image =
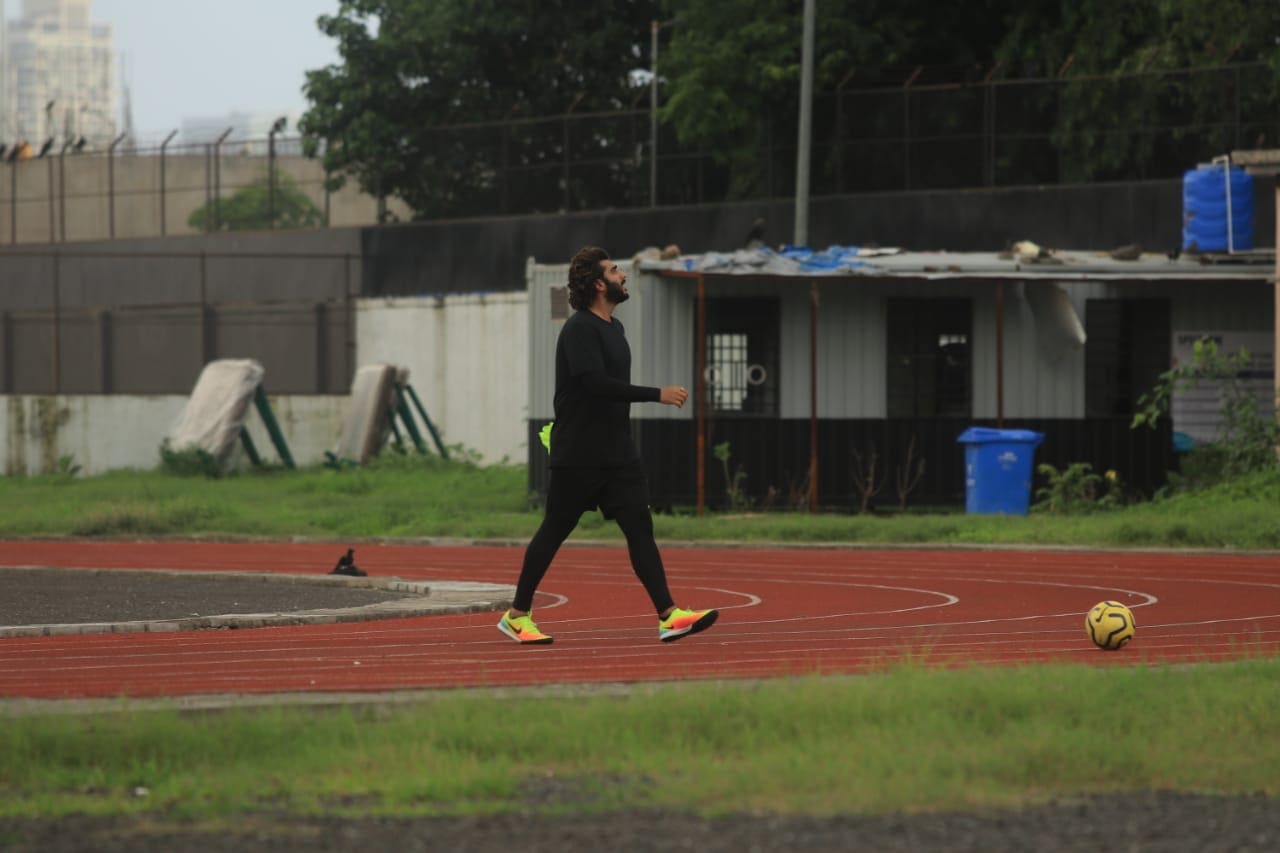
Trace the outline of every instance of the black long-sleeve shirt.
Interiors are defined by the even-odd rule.
[[[610,467],[630,464],[639,458],[631,433],[629,405],[633,402],[657,402],[660,397],[660,388],[630,385],[631,353],[623,325],[616,317],[607,322],[589,310],[578,311],[567,320],[559,335],[556,348],[555,416],[551,439],[551,467]]]

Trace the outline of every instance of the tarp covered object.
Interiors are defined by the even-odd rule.
[[[338,444],[332,453],[337,459],[354,461],[362,465],[380,453],[390,430],[390,409],[393,403],[396,381],[407,381],[407,370],[392,364],[365,365],[357,370],[352,382],[349,405]]]
[[[170,448],[176,451],[192,449],[204,450],[222,463],[228,459],[245,424],[252,401],[265,373],[260,363],[251,359],[223,359],[209,362],[202,371],[181,416],[167,436]]]

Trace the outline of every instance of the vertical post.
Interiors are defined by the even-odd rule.
[[[159,165],[159,174],[160,232],[161,236],[166,236],[167,220],[166,159],[166,148],[178,131],[174,130],[169,133],[160,146]]]
[[[911,163],[910,147],[911,143],[910,104],[910,87],[923,71],[923,67],[917,67],[905,83],[903,87],[903,135],[902,139],[903,161],[903,188],[909,191],[911,184]]]
[[[355,326],[356,322],[354,306],[354,300],[351,288],[351,255],[348,253],[343,255],[344,303],[346,318],[345,329],[346,337],[344,350],[345,356],[344,370],[345,374],[345,381],[349,384],[354,376],[357,354],[357,339]]]
[[[18,161],[15,159],[9,163],[10,169],[10,244],[16,244],[16,233],[17,211],[16,207],[17,185],[17,173]]]
[[[508,213],[510,190],[509,186],[510,180],[509,149],[510,145],[509,140],[511,132],[510,123],[505,123],[501,126],[500,137],[500,200],[499,211],[504,214]]]
[[[660,24],[655,18],[651,23],[650,52],[651,56],[650,113],[650,159],[649,202],[651,207],[657,207],[657,189],[658,121],[657,117],[658,101],[658,40]]]
[[[48,240],[51,244],[56,242],[55,219],[55,182],[53,157],[47,157],[48,213]]]
[[[114,180],[114,151],[117,145],[124,139],[126,134],[122,133],[108,146],[108,190],[109,224],[109,238],[115,239],[115,203]]]
[[[983,90],[983,114],[984,158],[983,169],[985,186],[993,186],[994,182],[995,141],[994,136],[994,101],[993,88],[989,81],[984,83]]]
[[[66,242],[66,215],[65,160],[68,147],[73,143],[69,137],[64,143],[60,151],[58,169],[59,223],[60,238],[61,242]]]
[[[844,162],[844,111],[843,107],[844,89],[856,71],[850,70],[837,86],[836,97],[835,138],[836,186],[836,193],[843,193],[848,191],[845,185]]]
[[[562,174],[563,190],[562,199],[563,211],[568,212],[571,208],[570,169],[570,144],[569,113],[565,113],[562,120],[562,147],[563,153]]]
[[[812,111],[813,69],[815,0],[804,0],[803,17],[801,80],[797,148],[794,226],[793,244],[797,246],[808,246],[809,182]]]
[[[997,407],[997,429],[1003,429],[1004,405],[1004,294],[1004,280],[997,279],[996,284],[995,300],[996,328],[995,342],[996,346],[996,385]]]
[[[1276,256],[1276,280],[1273,291],[1273,367],[1274,399],[1276,403],[1275,418],[1280,422],[1280,251]],[[1280,203],[1280,172],[1275,176],[1275,199]],[[1276,236],[1280,239],[1280,217],[1276,219]],[[1276,446],[1276,453],[1280,456],[1280,446]]]
[[[811,512],[816,512],[818,508],[819,468],[817,400],[818,394],[818,368],[817,347],[819,292],[817,280],[810,280],[810,423],[809,438],[810,448],[809,471],[809,508]]]
[[[101,308],[97,310],[99,350],[99,392],[105,394],[112,392],[112,317],[110,309]]]
[[[221,186],[220,163],[220,148],[234,128],[228,127],[216,140],[213,146],[213,223],[211,230],[221,230],[220,206]]]
[[[696,515],[701,516],[705,514],[706,413],[707,384],[706,378],[706,305],[705,276],[699,272],[696,277],[696,307],[695,384],[697,397],[695,410],[696,422]]]
[[[0,309],[0,393],[9,394],[13,392],[12,328],[11,316],[9,311]]]
[[[324,302],[317,302],[314,306],[315,350],[316,367],[315,380],[316,384],[315,388],[316,394],[323,394],[328,392],[328,373],[327,354],[329,349],[328,342],[328,322],[327,307]]]
[[[212,231],[212,211],[213,207],[212,172],[212,145],[209,143],[205,143],[205,188],[206,192],[205,217],[205,222],[204,229],[206,233]]]
[[[207,254],[203,250],[199,255],[199,273],[198,277],[199,291],[199,308],[198,312],[199,330],[198,340],[199,344],[199,365],[202,369],[212,358],[210,319],[207,301]]]
[[[268,146],[268,229],[273,231],[275,227],[275,195],[276,191],[275,168],[275,135],[274,129],[269,133]]]
[[[275,138],[277,134],[283,131],[286,125],[286,118],[282,116],[275,121],[269,130],[268,139],[268,212],[269,230],[273,230],[275,226],[276,174],[276,161]]]
[[[331,202],[330,173],[326,167],[324,179],[324,226],[327,228],[331,227]]]
[[[56,248],[52,255],[53,264],[52,287],[52,305],[53,309],[52,324],[52,393],[57,396],[60,392],[60,255]]]

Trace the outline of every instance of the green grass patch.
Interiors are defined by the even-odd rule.
[[[300,536],[346,538],[438,537],[528,539],[540,523],[540,513],[529,497],[525,467],[510,465],[486,466],[423,457],[389,454],[368,468],[248,471],[221,478],[187,477],[159,471],[120,471],[93,477],[56,475],[0,478],[0,537],[79,536]],[[693,513],[688,507],[654,518],[659,541],[803,543],[1072,545],[1084,547],[1280,549],[1280,472],[1264,472],[1170,499],[1072,515],[1033,513],[1025,517],[967,515],[955,507],[899,514],[824,512]],[[617,526],[589,512],[574,533],[574,538],[622,542]]]
[[[625,695],[446,694],[417,704],[312,709],[293,707],[196,713],[136,712],[11,717],[0,731],[0,816],[157,812],[199,820],[268,809],[300,814],[472,814],[496,811],[590,811],[642,807],[687,809],[704,814],[750,811],[814,814],[1011,806],[1094,792],[1170,789],[1211,793],[1280,793],[1280,743],[1273,720],[1280,698],[1280,660],[1256,659],[1237,663],[1172,667],[1089,667],[977,668],[943,671],[906,666],[863,677],[783,679],[751,684],[721,683],[639,688]]]

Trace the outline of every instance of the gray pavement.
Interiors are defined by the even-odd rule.
[[[25,566],[0,568],[0,637],[180,630],[346,622],[409,616],[500,610],[510,605],[514,586],[460,581],[409,582],[395,577],[350,577],[330,574],[290,575],[263,573],[77,569]]]

